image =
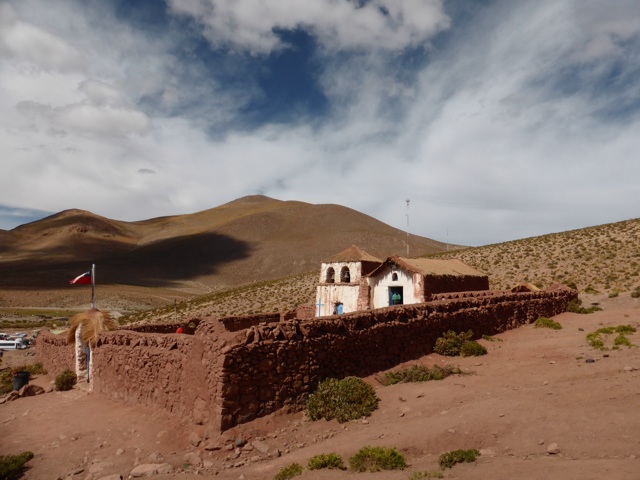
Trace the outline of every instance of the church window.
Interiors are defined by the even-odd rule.
[[[327,270],[326,277],[326,282],[329,283],[334,283],[335,281],[335,271],[333,267],[329,267]]]
[[[397,281],[398,279],[398,274],[394,272],[393,274],[392,272],[392,281]]]
[[[340,281],[343,283],[350,283],[350,273],[349,268],[345,266],[341,270],[340,277]]]

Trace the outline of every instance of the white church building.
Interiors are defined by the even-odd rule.
[[[410,258],[393,256],[383,261],[369,254],[356,246],[352,246],[321,264],[320,276],[316,298],[317,316],[326,316],[386,307],[394,305],[423,303],[429,301],[432,294],[440,293],[489,290],[488,276],[457,259]]]

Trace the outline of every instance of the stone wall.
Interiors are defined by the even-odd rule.
[[[575,290],[558,288],[553,290],[522,293],[498,292],[465,292],[435,296],[437,300],[423,304],[403,305],[362,312],[306,320],[296,319],[274,322],[264,321],[256,325],[256,318],[252,317],[248,328],[232,332],[217,318],[201,319],[193,335],[143,333],[125,329],[101,334],[93,351],[92,385],[95,392],[115,399],[157,407],[199,424],[205,424],[222,431],[285,407],[302,409],[308,395],[326,378],[342,378],[349,375],[366,376],[431,353],[437,337],[448,330],[463,331],[472,330],[475,336],[492,335],[533,321],[542,316],[550,317],[565,311],[569,301],[578,297]],[[52,372],[73,368],[73,349],[61,338],[44,331],[36,343],[38,359]],[[240,324],[232,322],[232,329]]]
[[[461,298],[411,305],[405,305],[302,322],[296,321],[253,327],[246,332],[245,342],[230,349],[225,356],[222,373],[222,411],[221,428],[226,429],[285,407],[302,408],[308,394],[314,391],[319,382],[327,378],[342,378],[349,375],[365,376],[431,353],[436,339],[448,330],[463,331],[472,330],[476,338],[486,335],[492,335],[533,321],[542,316],[550,317],[565,311],[568,301],[577,297],[577,292],[565,289],[550,291],[512,294],[505,292],[479,296],[458,294]]]
[[[75,372],[75,354],[73,346],[67,344],[67,336],[66,332],[59,335],[55,335],[46,329],[42,329],[39,334],[36,340],[36,361],[42,363],[48,373],[55,377],[65,370],[68,369]]]

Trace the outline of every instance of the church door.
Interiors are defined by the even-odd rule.
[[[403,287],[389,287],[389,305],[394,305],[403,304]]]

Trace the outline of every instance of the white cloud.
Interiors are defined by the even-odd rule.
[[[314,80],[329,103],[326,116],[289,123],[243,124],[243,108],[262,93],[252,79],[231,85],[211,76],[225,65],[208,64],[180,42],[187,33],[170,30],[157,35],[133,28],[103,10],[96,12],[81,2],[61,1],[55,22],[48,26],[41,2],[14,2],[9,28],[37,29],[59,39],[76,60],[47,63],[25,49],[3,46],[0,70],[0,151],[0,205],[56,211],[76,206],[113,218],[131,220],[203,210],[247,194],[262,192],[275,198],[347,205],[404,230],[407,198],[411,199],[411,232],[461,244],[481,244],[597,224],[638,216],[632,200],[638,197],[640,105],[636,79],[640,68],[640,3],[624,0],[615,8],[603,0],[592,0],[586,9],[577,0],[495,1],[481,8],[462,26],[447,16],[440,1],[373,1],[358,9],[353,2],[324,0],[265,2],[172,2],[172,13],[196,18],[211,44],[265,54],[284,47],[273,29],[306,28],[324,48],[314,61],[320,66]],[[414,65],[398,61],[403,47],[421,45],[448,29],[429,54]],[[336,49],[349,49],[348,55],[332,55]]]
[[[292,30],[300,28],[307,30],[316,36],[320,44],[331,50],[377,48],[387,50],[400,50],[406,47],[424,44],[436,33],[449,27],[451,21],[445,13],[441,0],[377,0],[360,5],[355,2],[344,0],[266,0],[259,2],[251,0],[170,0],[169,4],[173,12],[193,17],[204,26],[204,34],[216,47],[229,45],[240,50],[247,50],[254,54],[267,54],[284,46],[274,30],[279,29]]]
[[[34,25],[21,21],[12,5],[8,3],[0,3],[0,55],[31,62],[44,69],[57,69],[66,70],[78,68],[81,64],[81,56],[75,48],[57,35],[51,33]]]

